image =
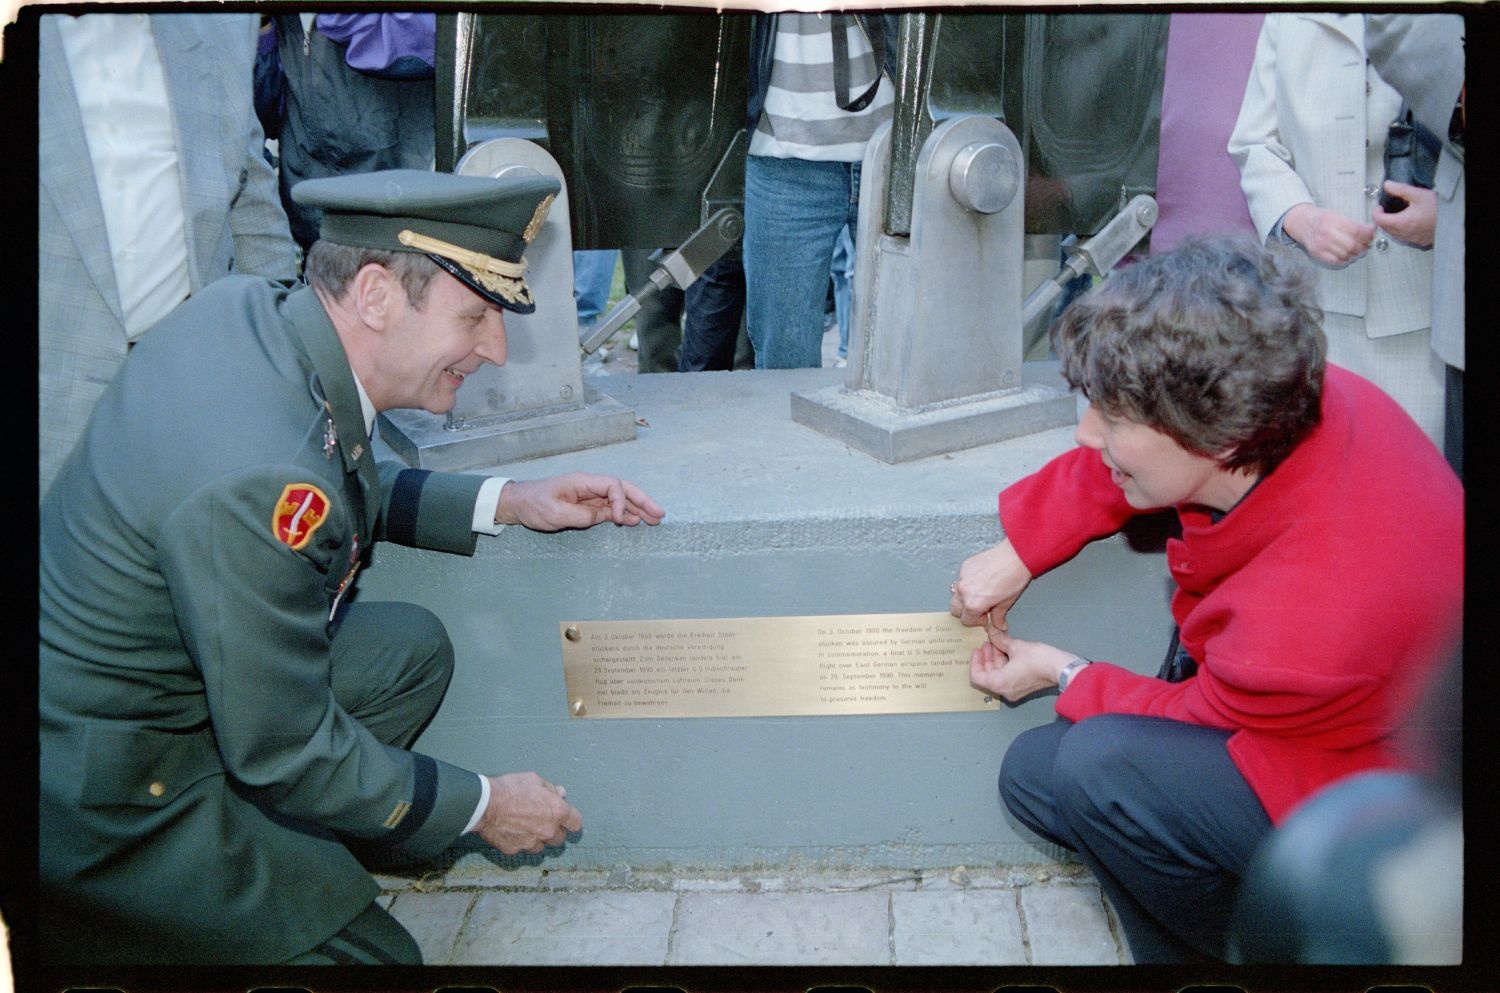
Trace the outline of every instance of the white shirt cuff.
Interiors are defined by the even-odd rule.
[[[481,820],[482,816],[488,805],[491,789],[487,776],[480,775],[481,787],[481,798],[463,833],[469,833],[475,830]]]
[[[476,499],[471,530],[477,533],[492,535],[498,535],[507,525],[495,523],[500,493],[506,483],[510,481],[508,477],[489,477],[481,487]]]

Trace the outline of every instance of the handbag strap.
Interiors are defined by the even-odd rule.
[[[857,98],[851,99],[849,78],[848,29],[851,23],[859,24],[850,14],[831,14],[830,19],[833,54],[834,93],[835,101],[840,109],[850,112],[857,112],[866,108],[876,95],[881,79],[881,68],[884,62],[884,32],[878,27],[867,33],[873,51],[876,69],[874,80],[865,92]]]

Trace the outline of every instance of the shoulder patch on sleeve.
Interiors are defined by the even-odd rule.
[[[319,487],[310,483],[294,483],[286,485],[275,505],[271,522],[274,537],[294,550],[300,550],[306,546],[312,536],[327,518],[329,511],[329,499]]]

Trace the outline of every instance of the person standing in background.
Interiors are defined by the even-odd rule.
[[[1225,149],[1242,102],[1264,14],[1197,11],[1170,14],[1162,98],[1161,125],[1156,190],[1159,216],[1150,233],[1150,252],[1156,255],[1170,250],[1185,237],[1239,231],[1253,234],[1255,230],[1241,186],[1239,170]]]
[[[1465,102],[1465,21],[1458,15],[1402,15],[1365,15],[1367,54],[1375,68],[1403,95],[1417,122],[1444,139],[1435,174],[1436,216],[1433,220],[1434,272],[1432,307],[1432,349],[1445,365],[1445,422],[1443,448],[1448,461],[1462,480],[1463,454],[1465,339],[1465,221],[1466,187],[1464,162]]]
[[[1366,61],[1363,16],[1356,14],[1288,13],[1266,15],[1257,45],[1255,61],[1228,148],[1240,169],[1242,186],[1260,238],[1299,246],[1318,268],[1319,303],[1324,312],[1329,360],[1371,380],[1400,404],[1440,448],[1443,443],[1443,367],[1431,350],[1433,259],[1426,246],[1408,244],[1374,223],[1373,215],[1383,178],[1386,131],[1401,109],[1402,97]],[[1411,211],[1433,213],[1436,198],[1431,190],[1414,190]]]
[[[435,13],[350,13],[280,14],[275,16],[276,54],[280,67],[282,117],[276,126],[280,163],[280,197],[291,223],[292,235],[304,251],[318,236],[319,210],[293,200],[290,189],[303,179],[394,169],[432,170],[435,150]],[[263,98],[262,113],[277,102]],[[274,126],[262,117],[268,135]]]
[[[135,340],[179,303],[230,271],[292,280],[297,273],[297,250],[275,190],[275,177],[263,154],[265,137],[253,111],[252,76],[258,22],[253,15],[133,14],[44,15],[38,27],[38,209],[39,499],[46,491]]]
[[[881,84],[888,74],[885,39],[894,15],[788,13],[758,16],[752,31],[747,125],[751,135],[746,164],[744,258],[748,329],[757,368],[821,367],[825,304],[835,246],[846,225],[858,246],[857,221],[860,164],[869,138],[893,116],[893,87]]]

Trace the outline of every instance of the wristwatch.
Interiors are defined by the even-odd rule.
[[[1059,692],[1065,691],[1074,676],[1084,667],[1090,664],[1090,660],[1079,658],[1074,658],[1063,667],[1059,674],[1057,682]]]

